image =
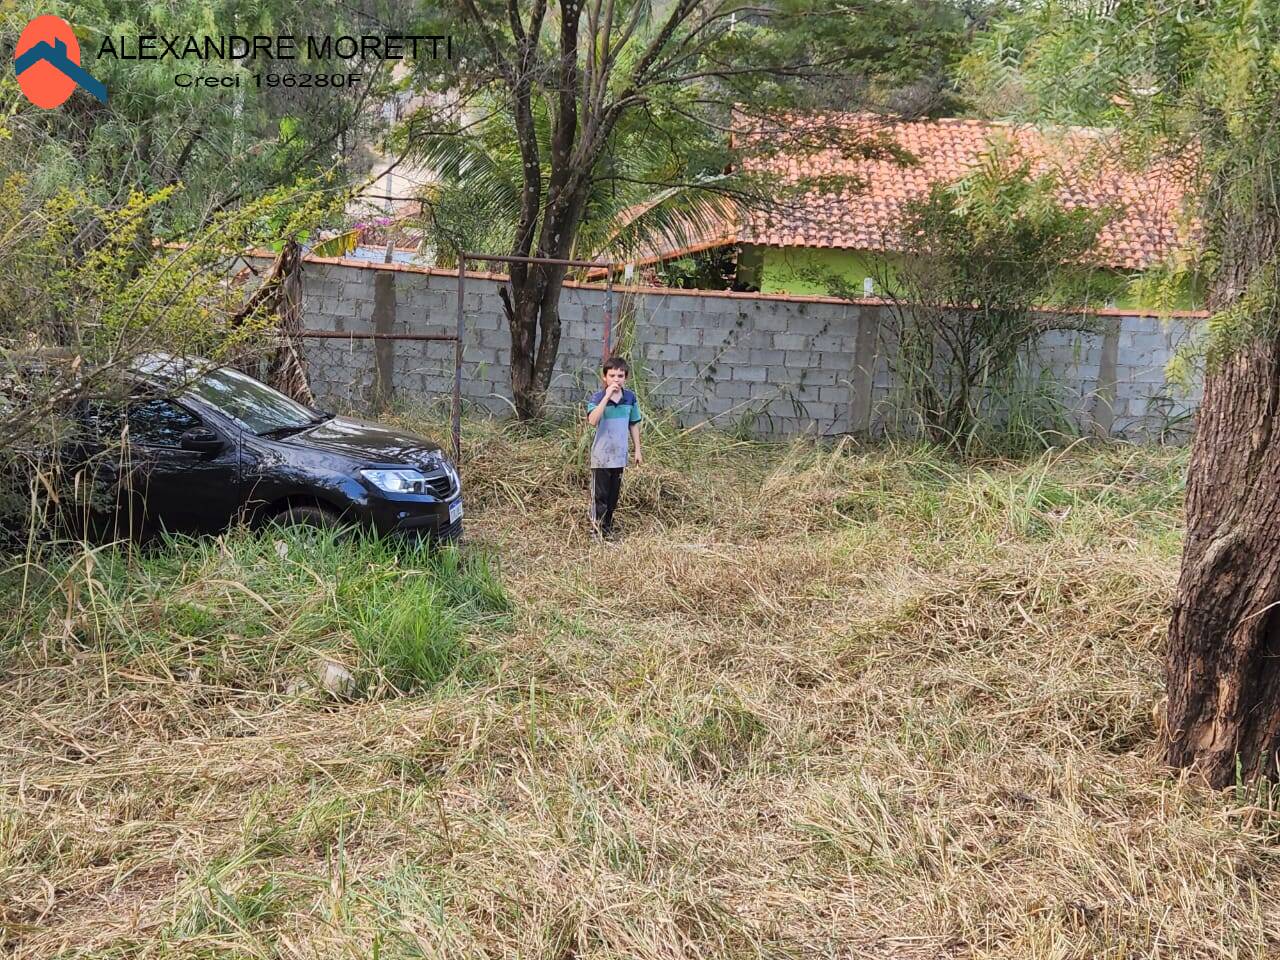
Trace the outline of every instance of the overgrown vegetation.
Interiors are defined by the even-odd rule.
[[[281,351],[273,334],[279,321],[265,303],[244,306],[254,281],[244,271],[244,251],[304,238],[318,226],[339,217],[351,189],[346,177],[360,164],[348,153],[335,160],[333,143],[358,126],[348,96],[339,92],[308,108],[309,93],[292,96],[248,87],[224,94],[198,86],[186,97],[176,95],[172,68],[103,58],[93,65],[112,92],[106,105],[79,93],[57,110],[40,110],[23,97],[12,74],[0,81],[0,538],[12,537],[17,519],[26,530],[43,525],[42,507],[97,492],[72,447],[81,439],[86,400],[119,399],[126,387],[120,374],[154,351],[249,363]],[[126,3],[82,9],[78,29],[150,35],[188,30],[226,33],[306,26],[308,12],[291,2],[265,4],[250,13],[215,4],[182,9]],[[37,9],[23,2],[0,8],[0,38],[15,38]],[[102,461],[121,454],[120,436],[96,436]]]
[[[1056,200],[1057,178],[1051,173],[1033,174],[1029,160],[1017,156],[1007,142],[994,141],[979,167],[953,184],[936,184],[925,199],[907,204],[899,231],[902,256],[881,263],[877,286],[889,300],[880,331],[883,350],[905,403],[895,404],[894,429],[918,430],[934,442],[959,450],[997,450],[1017,454],[1059,443],[1071,426],[1053,392],[1053,383],[1038,370],[1033,350],[1043,336],[1057,332],[1094,332],[1097,320],[1083,311],[1099,298],[1087,288],[1091,274],[1084,261],[1108,212],[1065,208]],[[1045,304],[1078,308],[1076,312],[1036,310]]]
[[[959,463],[929,445],[766,445],[664,426],[646,446],[646,466],[628,472],[619,544],[593,544],[585,532],[585,475],[572,461],[576,430],[529,431],[470,421],[464,430],[470,545],[502,557],[501,564],[394,554],[381,544],[298,543],[276,534],[181,543],[141,558],[72,555],[27,586],[49,602],[9,628],[0,712],[0,877],[6,949],[16,957],[531,956],[812,956],[850,947],[870,957],[1264,957],[1277,949],[1277,800],[1264,789],[1213,793],[1168,776],[1157,752],[1160,658],[1179,549],[1184,450],[1082,446],[1020,462]],[[407,644],[432,653],[418,685],[400,684],[401,655],[365,654],[361,638],[432,636],[441,616],[458,624],[451,643]],[[316,690],[313,663],[338,659],[362,682],[351,698]]]
[[[228,280],[244,264],[238,254],[266,234],[291,236],[323,219],[340,197],[317,183],[299,183],[212,218],[183,245],[167,249],[152,246],[148,223],[173,198],[175,187],[152,194],[133,193],[117,207],[94,204],[86,191],[67,189],[45,200],[27,195],[28,178],[15,174],[0,184],[0,239],[0,291],[0,528],[0,537],[9,539],[77,513],[123,494],[91,479],[100,473],[123,477],[127,470],[99,471],[97,466],[119,462],[128,450],[121,430],[94,431],[88,405],[119,402],[130,388],[128,373],[153,352],[247,364],[278,353],[277,318],[264,304],[243,309],[246,287]],[[91,457],[83,453],[85,440],[96,448]]]
[[[3,583],[3,603],[13,616],[2,638],[11,656],[61,659],[92,648],[124,670],[171,679],[175,677],[264,697],[302,689],[311,683],[349,698],[428,690],[445,679],[473,674],[478,663],[463,634],[478,623],[494,626],[510,610],[491,562],[476,552],[463,559],[454,549],[434,552],[370,538],[304,528],[269,528],[263,533],[238,532],[220,539],[173,538],[142,551],[122,548],[47,545],[8,568]]]
[[[368,109],[391,91],[390,63],[354,57],[349,68],[362,74],[362,83],[349,87],[302,86],[293,75],[328,72],[332,64],[306,60],[306,43],[299,43],[299,58],[265,61],[281,83],[257,85],[251,78],[265,67],[263,58],[199,63],[188,58],[181,70],[173,58],[137,60],[137,36],[334,36],[404,29],[405,13],[380,0],[354,5],[336,0],[261,0],[252,6],[215,0],[180,3],[150,3],[139,0],[87,0],[74,4],[13,0],[0,7],[0,47],[11,53],[28,21],[39,14],[60,14],[75,28],[86,62],[110,91],[106,105],[77,94],[56,110],[40,110],[21,96],[12,70],[0,79],[5,134],[0,135],[3,175],[17,170],[30,175],[29,193],[39,200],[71,187],[85,192],[89,202],[110,209],[134,192],[150,195],[174,186],[197,186],[195,190],[180,190],[144,221],[143,230],[169,240],[176,233],[201,230],[211,214],[231,210],[271,192],[335,169],[357,177],[368,167],[367,147],[384,125],[381,111]],[[175,75],[186,71],[206,79],[223,75],[240,80],[238,87],[175,86]],[[129,57],[96,56],[104,38]],[[23,156],[10,167],[15,152]]]
[[[1280,475],[1280,430],[1276,429],[1275,386],[1280,372],[1280,135],[1275,120],[1280,102],[1280,23],[1273,5],[1245,0],[1132,0],[1064,4],[1055,1],[1029,4],[975,51],[969,72],[976,89],[1003,103],[1003,112],[1042,119],[1088,118],[1117,132],[1100,145],[1162,164],[1170,181],[1186,186],[1184,245],[1169,260],[1166,283],[1202,279],[1213,316],[1204,325],[1197,352],[1207,362],[1189,469],[1186,550],[1170,634],[1166,679],[1169,688],[1168,757],[1176,766],[1193,768],[1217,786],[1258,777],[1275,778],[1280,760],[1280,708],[1275,700],[1277,611],[1280,599],[1280,487],[1258,478]]]

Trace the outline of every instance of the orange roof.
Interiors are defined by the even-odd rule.
[[[1135,172],[1117,161],[1103,132],[1086,128],[1068,128],[1045,134],[1033,127],[966,119],[945,119],[903,122],[868,114],[825,114],[768,122],[739,115],[734,120],[734,141],[744,154],[743,170],[776,175],[783,185],[797,185],[798,191],[785,191],[772,209],[747,212],[740,222],[705,235],[698,247],[737,242],[770,246],[880,250],[901,249],[899,230],[905,202],[925,197],[934,183],[952,183],[975,167],[999,137],[1008,141],[1014,157],[1030,160],[1032,173],[1057,172],[1060,203],[1069,208],[1115,209],[1115,215],[1101,228],[1092,260],[1101,265],[1133,270],[1147,268],[1179,246],[1190,227],[1182,211],[1191,175],[1185,162]],[[905,165],[885,152],[860,147],[877,139],[915,159]],[[680,253],[661,244],[644,260],[665,259]]]

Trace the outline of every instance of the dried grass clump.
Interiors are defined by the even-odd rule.
[[[1156,750],[1163,638],[1180,545],[1181,451],[1084,447],[1026,462],[955,463],[927,448],[745,444],[700,431],[660,433],[625,482],[620,542],[599,544],[585,536],[585,471],[575,430],[530,434],[469,422],[464,472],[472,547],[494,558],[482,570],[422,572],[448,602],[421,601],[417,561],[335,546],[331,557],[279,554],[272,539],[239,535],[132,559],[102,552],[90,572],[81,554],[28,583],[25,608],[11,592],[0,736],[0,911],[5,951],[17,957],[681,957],[1063,958],[1270,957],[1280,948],[1277,797],[1264,788],[1213,794],[1169,775]],[[409,641],[358,696],[324,696],[286,681],[318,654],[359,660],[361,631],[375,620]],[[453,610],[465,657],[406,694],[393,671],[441,609]]]

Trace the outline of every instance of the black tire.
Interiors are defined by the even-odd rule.
[[[272,518],[274,523],[287,527],[305,527],[322,530],[338,529],[342,525],[340,515],[331,509],[313,504],[290,504]]]

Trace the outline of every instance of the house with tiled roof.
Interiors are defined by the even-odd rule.
[[[1058,199],[1067,208],[1082,207],[1109,212],[1089,259],[1096,268],[1103,300],[1120,307],[1135,305],[1136,287],[1133,281],[1182,247],[1196,227],[1183,213],[1190,173],[1171,164],[1135,170],[1116,157],[1103,133],[1082,127],[1047,132],[1028,126],[955,118],[903,122],[867,114],[838,114],[776,120],[736,117],[733,134],[744,170],[765,174],[778,182],[780,200],[765,209],[750,210],[677,242],[659,243],[639,254],[636,265],[659,271],[664,263],[731,250],[736,258],[737,287],[769,293],[823,294],[831,290],[825,276],[837,276],[845,286],[873,297],[904,245],[900,230],[907,202],[926,198],[933,185],[953,183],[975,168],[999,141],[1017,158],[1029,161],[1033,176],[1052,171],[1058,176]],[[1188,290],[1181,306],[1194,306],[1195,292]]]

